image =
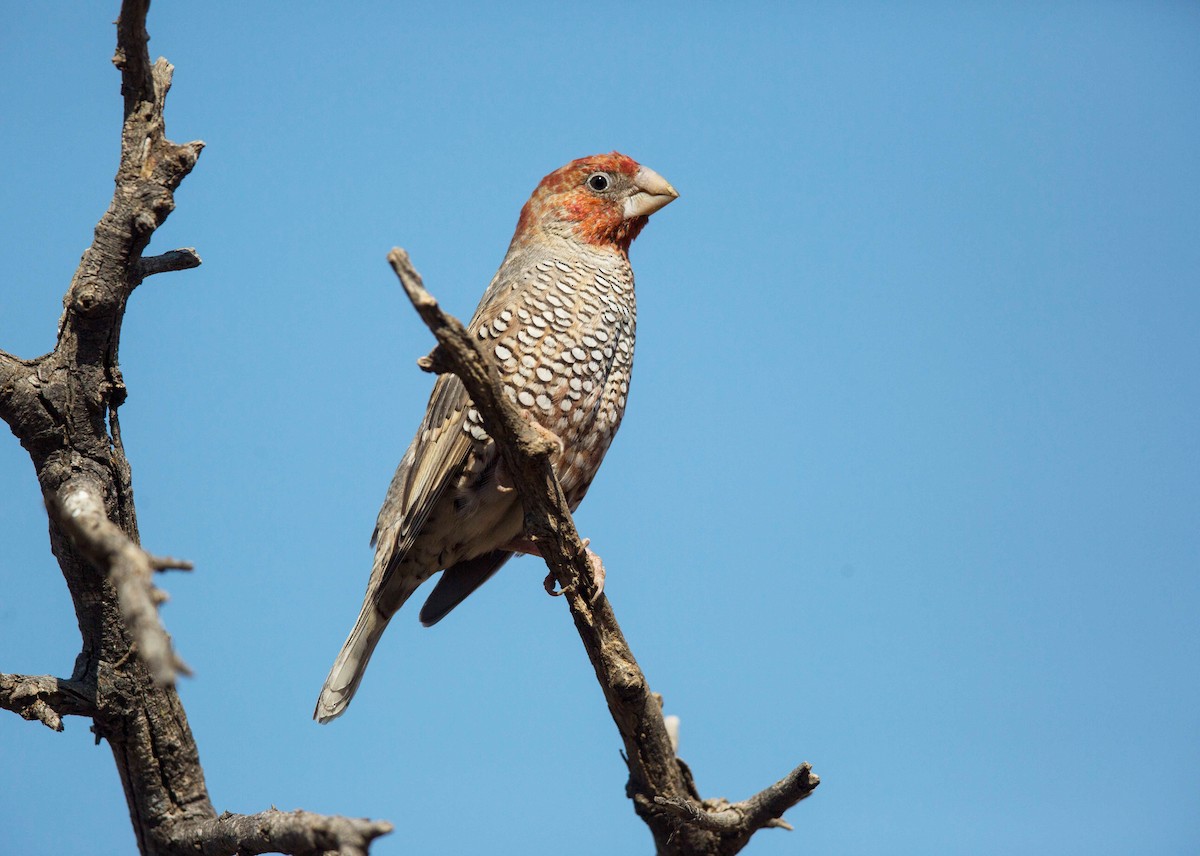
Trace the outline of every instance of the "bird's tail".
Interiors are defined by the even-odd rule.
[[[314,719],[323,724],[341,715],[349,704],[358,688],[370,658],[389,621],[377,608],[373,598],[367,597],[356,622],[333,665],[321,691],[314,713]]]

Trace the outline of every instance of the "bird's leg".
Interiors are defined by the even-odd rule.
[[[588,560],[592,575],[595,591],[589,602],[593,604],[599,599],[603,592],[606,576],[606,572],[601,559],[594,551],[587,549],[586,551]],[[584,539],[583,543],[585,547],[590,543],[590,539]]]

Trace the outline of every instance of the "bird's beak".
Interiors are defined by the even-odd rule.
[[[624,220],[640,216],[647,216],[659,210],[678,197],[677,191],[660,174],[642,165],[634,177],[634,185],[637,191],[624,202]]]

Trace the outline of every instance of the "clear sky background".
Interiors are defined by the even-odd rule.
[[[158,0],[150,13],[151,50],[178,67],[166,114],[171,139],[209,144],[150,250],[196,246],[204,267],[148,280],[131,300],[120,351],[131,398],[120,412],[146,547],[195,561],[195,574],[169,576],[165,623],[197,675],[180,687],[217,809],[251,813],[271,806],[386,818],[398,827],[373,853],[651,853],[651,839],[625,796],[620,742],[563,603],[542,593],[542,563],[519,559],[432,631],[408,608],[392,623],[349,714],[326,728],[309,720],[319,686],[358,609],[372,557],[367,542],[388,481],[421,416],[432,380],[413,364],[432,344],[384,261],[390,246],[403,245],[447,308],[468,317],[506,249],[520,206],[543,174],[580,155],[619,149],[667,176],[682,198],[655,216],[632,250],[640,307],[636,369],[626,421],[576,521],[608,564],[608,595],[652,686],[682,721],[682,750],[704,795],[742,799],[808,759],[824,784],[787,816],[798,830],[760,832],[751,854],[1187,854],[1200,845],[1200,6],[1190,3],[957,4],[614,4],[174,3]],[[29,358],[52,348],[63,292],[113,189],[121,107],[113,48],[117,3],[5,3],[0,86],[0,347]],[[0,822],[11,853],[129,854],[135,847],[111,753],[75,718],[62,734],[0,714]],[[6,431],[0,439],[0,671],[68,675],[80,645],[69,598],[47,545],[45,515],[28,458]]]

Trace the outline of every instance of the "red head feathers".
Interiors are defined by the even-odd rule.
[[[578,159],[551,173],[542,180],[522,210],[513,240],[514,246],[531,242],[553,235],[598,246],[610,246],[624,253],[652,214],[679,196],[674,188],[658,174],[623,154],[613,152]]]

